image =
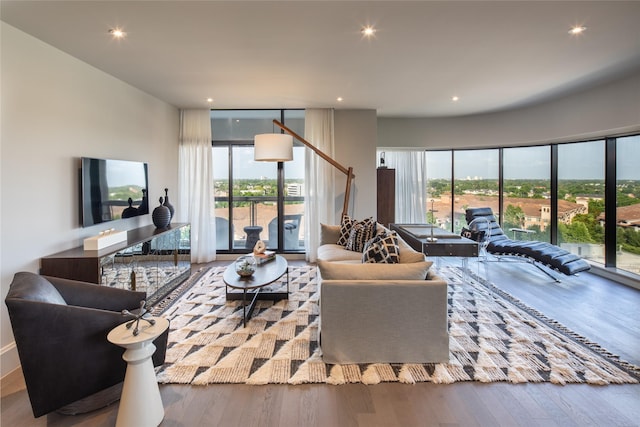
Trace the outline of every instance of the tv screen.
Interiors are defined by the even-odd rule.
[[[114,220],[142,215],[149,213],[148,200],[148,167],[147,163],[131,161],[90,158],[83,157],[81,164],[81,224],[86,227]]]

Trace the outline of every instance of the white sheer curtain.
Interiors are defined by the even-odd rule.
[[[336,224],[335,215],[334,190],[334,167],[309,149],[305,149],[305,249],[307,262],[315,262],[317,258],[317,249],[320,239],[320,223],[331,224]],[[305,114],[305,139],[329,156],[333,158],[334,154],[334,109],[306,109]]]
[[[191,222],[191,260],[195,263],[203,263],[215,260],[216,252],[215,219],[212,214],[214,205],[213,190],[213,179],[212,138],[210,114],[210,110],[181,110],[180,115],[179,177],[179,205],[176,213],[180,222]]]
[[[390,168],[394,168],[396,172],[396,200],[395,219],[396,223],[426,223],[426,155],[424,151],[412,151],[408,150],[396,151],[385,150],[385,164]]]

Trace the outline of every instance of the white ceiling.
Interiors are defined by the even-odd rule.
[[[528,105],[640,71],[640,2],[583,1],[409,1],[46,1],[1,1],[2,20],[178,108],[206,108],[206,97],[214,98],[213,108],[339,108],[376,109],[382,117],[430,117],[474,114]],[[107,30],[118,25],[128,34],[124,41],[113,41]],[[364,39],[359,30],[366,24],[374,24],[378,32],[373,39]],[[588,30],[578,37],[567,34],[573,24],[584,24]],[[450,100],[455,94],[461,98],[457,103]]]

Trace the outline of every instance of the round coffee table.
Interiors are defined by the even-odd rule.
[[[257,300],[265,300],[278,301],[284,299],[288,299],[289,288],[288,265],[287,260],[280,255],[276,255],[274,260],[257,265],[256,270],[251,277],[241,277],[236,273],[234,264],[229,265],[222,276],[226,286],[226,297],[227,301],[234,300],[242,300],[243,310],[243,326],[246,326],[247,321],[252,316]],[[281,278],[285,274],[287,275],[286,280],[286,292],[261,292],[262,289]],[[248,297],[251,297],[251,301],[248,307],[247,304]],[[233,289],[243,291],[241,292],[233,292]]]

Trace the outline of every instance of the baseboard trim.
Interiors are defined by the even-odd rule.
[[[640,276],[626,271],[614,268],[606,267],[592,263],[590,263],[592,267],[590,271],[591,273],[622,284],[636,289],[640,289]]]
[[[3,378],[11,373],[20,367],[20,363],[16,345],[15,346],[15,341],[3,347],[0,351],[0,378]]]

